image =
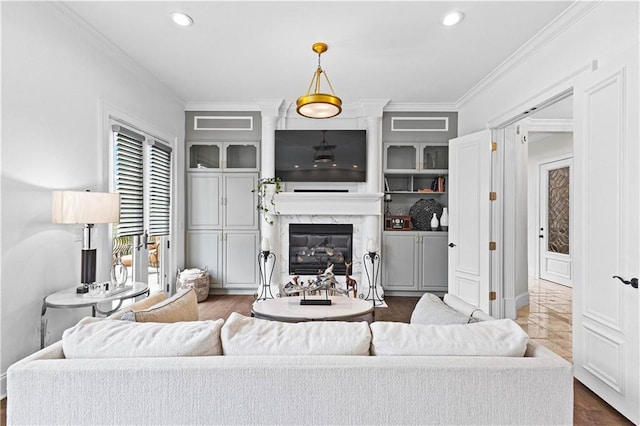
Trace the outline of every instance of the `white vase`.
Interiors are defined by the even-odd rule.
[[[433,213],[433,216],[431,220],[431,229],[432,231],[436,231],[438,230],[439,222],[436,213]]]
[[[444,207],[440,219],[440,224],[442,228],[444,231],[448,230],[448,208],[446,207]]]

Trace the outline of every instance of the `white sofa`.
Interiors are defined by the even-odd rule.
[[[62,342],[58,342],[12,365],[8,371],[8,392],[7,417],[9,425],[70,425],[129,424],[133,425],[264,424],[374,425],[379,424],[506,424],[551,425],[572,424],[573,404],[572,365],[543,347],[528,344],[525,357],[461,356],[317,356],[251,355],[133,358],[65,359]],[[324,327],[323,323],[315,323],[314,327]]]

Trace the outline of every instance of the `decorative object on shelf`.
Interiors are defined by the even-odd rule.
[[[346,286],[347,296],[349,292],[349,291],[353,291],[353,297],[356,298],[357,296],[357,281],[349,275],[349,269],[353,262],[345,262],[346,271],[345,272]]]
[[[386,230],[407,231],[411,230],[411,217],[404,215],[385,215],[385,225],[384,229]]]
[[[423,231],[427,231],[431,229],[431,219],[435,212],[438,217],[442,214],[443,206],[433,199],[420,199],[410,208],[409,213],[414,230]]]
[[[391,194],[387,193],[385,194],[384,195],[384,204],[385,208],[384,213],[385,216],[389,216],[391,214],[389,205],[392,201],[392,197]]]
[[[366,273],[369,286],[368,289],[367,295],[361,294],[359,298],[372,302],[373,307],[382,306],[384,302],[384,296],[380,296],[377,289],[377,281],[379,280],[380,264],[380,256],[377,252],[377,248],[375,242],[370,240],[370,241],[367,245],[367,251],[363,257],[363,266]],[[367,267],[367,263],[371,263],[371,274]]]
[[[258,255],[258,263],[260,271],[260,292],[256,299],[257,301],[262,300],[273,299],[274,297],[271,291],[271,282],[273,273],[275,266],[276,257],[274,253],[270,251],[270,243],[269,238],[264,237],[261,242],[261,249]],[[272,260],[270,271],[268,268],[268,262]]]
[[[445,179],[443,176],[439,176],[433,180],[431,188],[433,192],[441,193],[446,192]]]
[[[88,285],[96,281],[96,249],[91,249],[91,230],[95,224],[110,223],[118,223],[120,219],[120,193],[102,193],[86,191],[53,191],[52,198],[52,222],[60,224],[83,224],[83,241],[81,255],[81,286],[77,287],[77,293],[87,293],[89,289]]]
[[[258,197],[257,204],[257,209],[263,216],[266,223],[273,225],[273,220],[269,219],[268,214],[277,214],[279,213],[275,207],[275,195],[281,192],[281,181],[279,177],[273,178],[260,178],[256,188],[251,191],[257,193]]]
[[[439,226],[439,222],[435,212],[434,212],[430,223],[432,232],[433,231],[437,231]]]
[[[448,225],[449,221],[448,214],[448,208],[443,206],[443,210],[440,219],[440,225],[443,231],[448,231]]]
[[[126,266],[122,262],[122,255],[119,253],[117,253],[116,258],[116,262],[112,265],[111,276],[111,289],[119,288],[123,287],[127,281],[128,277],[128,271]]]
[[[300,301],[300,305],[331,305],[331,299],[329,299],[329,291],[343,295],[347,295],[347,290],[343,289],[337,287],[337,282],[333,270],[333,264],[329,264],[326,270],[318,275],[315,281],[309,281],[308,286],[298,284],[296,279],[294,279],[296,283],[295,285],[291,282],[284,286],[284,291],[286,295],[291,295],[294,293],[302,293],[303,297]],[[307,293],[313,293],[325,291],[325,299],[307,299],[306,297]]]
[[[334,117],[341,113],[342,109],[342,103],[341,99],[337,97],[326,73],[322,68],[320,59],[322,54],[328,50],[328,44],[321,42],[317,42],[312,45],[312,50],[318,54],[318,65],[310,84],[306,94],[297,99],[297,112],[301,115],[308,118],[321,119]],[[331,94],[321,93],[320,91],[321,75],[324,75],[326,81],[331,91]],[[314,88],[313,93],[310,91]]]

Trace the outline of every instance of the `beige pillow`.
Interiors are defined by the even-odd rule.
[[[289,323],[246,317],[235,312],[229,316],[222,329],[221,334],[224,355],[361,355],[368,356],[371,339],[371,333],[367,322],[350,322],[328,321]]]
[[[89,317],[83,319],[75,326],[64,331],[62,339],[63,352],[66,358],[84,359],[107,358],[164,357],[199,356],[222,355],[220,336],[223,320],[192,321],[167,324],[159,323],[136,323],[128,321],[116,321]]]
[[[195,321],[199,320],[199,316],[197,304],[197,297],[194,289],[190,289],[175,294],[174,296],[146,309],[133,311],[129,314],[125,315],[122,319],[129,319],[138,322],[153,322],[166,323],[190,321]]]
[[[118,320],[122,318],[122,316],[130,312],[135,311],[143,310],[163,301],[167,299],[167,295],[163,292],[152,294],[152,295],[148,297],[134,303],[109,316],[110,319]]]

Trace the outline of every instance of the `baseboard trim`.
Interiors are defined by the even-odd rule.
[[[517,310],[525,306],[529,305],[530,301],[529,300],[529,294],[530,293],[526,292],[517,296],[515,300],[515,304],[516,310]]]
[[[0,376],[0,399],[3,399],[7,397],[7,376],[6,372],[1,375]]]

